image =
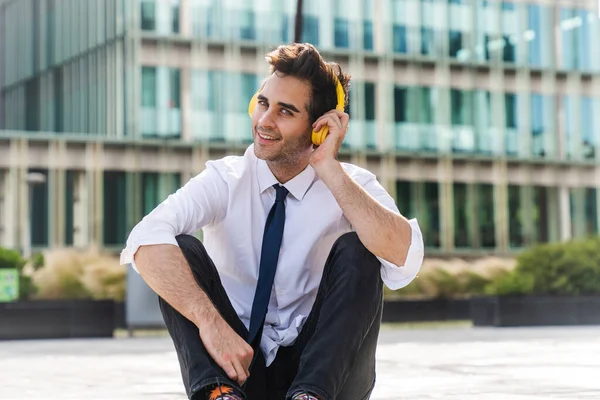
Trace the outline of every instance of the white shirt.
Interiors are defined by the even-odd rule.
[[[250,315],[258,277],[261,250],[265,221],[275,199],[275,190],[272,185],[279,183],[264,160],[257,159],[251,144],[243,156],[231,156],[207,162],[205,170],[190,180],[186,185],[170,196],[134,227],[121,254],[120,264],[130,263],[135,269],[134,254],[141,245],[177,244],[175,237],[179,234],[192,234],[203,229],[203,242],[219,273],[222,283],[237,314],[245,326],[249,327]],[[308,166],[305,170],[283,185],[290,191],[286,199],[286,219],[279,260],[262,337],[261,347],[268,366],[273,361],[279,347],[293,344],[313,306],[326,261],[333,244],[343,234],[353,230],[329,189],[319,178],[312,167]],[[420,269],[424,253],[423,239],[417,221],[411,219],[412,239],[405,266],[397,266],[380,258],[382,279],[391,290],[407,286],[415,277]],[[354,165],[342,163],[344,170],[375,199],[390,210],[399,213],[393,199],[370,172]]]

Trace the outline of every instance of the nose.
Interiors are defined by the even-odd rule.
[[[258,121],[258,125],[263,126],[261,127],[271,128],[275,126],[275,119],[274,112],[273,108],[269,108],[265,110],[260,110],[260,113]]]

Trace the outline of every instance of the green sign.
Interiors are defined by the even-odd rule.
[[[19,282],[18,271],[15,269],[0,269],[0,302],[7,302],[15,300],[19,297]]]

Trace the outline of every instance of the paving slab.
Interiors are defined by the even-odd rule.
[[[382,330],[377,355],[377,383],[371,400],[409,399],[484,400],[600,399],[600,327],[506,328],[462,328],[408,329],[386,326]],[[21,399],[69,400],[95,399],[110,400],[185,400],[176,356],[170,338],[162,336],[109,339],[22,341],[0,341],[0,399],[14,400]]]

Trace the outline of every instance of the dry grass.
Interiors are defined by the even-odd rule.
[[[31,273],[32,278],[37,290],[35,298],[40,299],[79,299],[83,298],[123,300],[125,296],[126,278],[126,267],[119,265],[118,259],[102,254],[95,248],[91,248],[85,251],[81,251],[73,249],[63,249],[51,250],[44,253],[44,266]]]
[[[425,259],[417,278],[406,287],[393,292],[386,289],[386,298],[428,298],[451,297],[463,297],[483,293],[486,286],[493,280],[513,269],[516,265],[516,260],[507,258],[493,257],[487,257],[476,260],[470,261],[456,258],[444,260],[435,258]]]

